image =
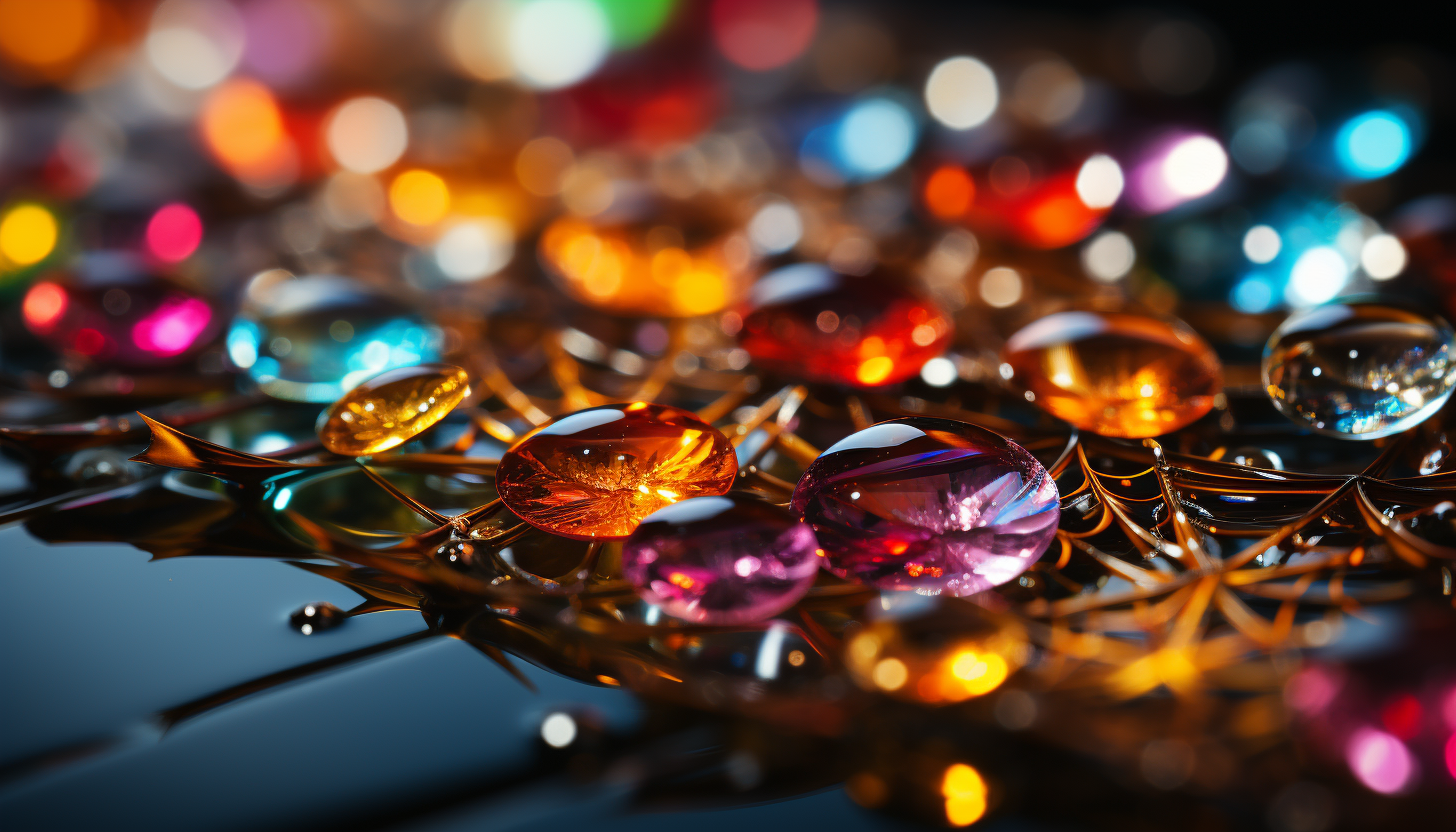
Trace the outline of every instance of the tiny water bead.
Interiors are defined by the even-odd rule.
[[[22,302],[20,315],[29,329],[56,350],[68,356],[108,366],[146,368],[176,365],[210,342],[220,329],[214,309],[207,300],[170,280],[147,270],[137,258],[121,252],[102,252],[85,256],[73,271],[45,277],[30,287]]]
[[[289,620],[292,627],[303,635],[310,635],[339,626],[346,620],[347,614],[335,605],[326,602],[307,604],[292,613]]]
[[[432,426],[456,407],[470,394],[468,374],[462,368],[443,364],[426,364],[387,371],[364,382],[347,393],[325,412],[318,434],[325,448],[335,453],[348,456],[360,456],[378,453],[400,445]]]
[[[1442,407],[1456,386],[1456,374],[1450,371],[1456,352],[1456,334],[1445,320],[1400,307],[1361,300],[1327,305],[1295,313],[1276,329],[1265,347],[1262,366],[1264,388],[1277,409],[1291,420],[1318,432],[1349,439],[1374,439],[1398,433],[1424,421]]]
[[[344,277],[317,275],[281,280],[260,288],[233,322],[227,336],[228,355],[266,394],[283,399],[316,402],[332,402],[361,382],[386,370],[439,360],[442,333],[404,298]]]
[[[895,283],[892,276],[875,271],[860,278],[839,273],[823,265],[807,263],[784,267],[766,276],[753,287],[738,339],[757,365],[798,379],[854,387],[873,387],[901,382],[918,374],[925,363],[943,352],[953,334],[953,322],[930,302]]]
[[[809,526],[779,507],[744,494],[695,498],[671,505],[646,517],[622,546],[623,572],[644,599],[676,617],[692,622],[717,625],[746,623],[771,617],[794,604],[812,585],[819,568],[816,539]]]
[[[723,434],[687,410],[646,402],[587,408],[556,420],[522,438],[502,458],[497,471],[497,489],[506,507],[530,524],[545,531],[578,539],[617,538],[628,536],[644,517],[670,504],[694,497],[725,494],[738,475],[734,449]]]
[[[1008,582],[1031,566],[1054,537],[1059,521],[1059,498],[1055,483],[1035,457],[1006,438],[983,428],[949,419],[912,417],[875,424],[834,444],[809,466],[795,489],[791,506],[811,525],[826,556],[825,566],[834,574],[888,589],[910,589],[929,594],[969,595]]]
[[[1157,436],[1185,427],[1209,412],[1222,388],[1222,367],[1212,347],[1185,325],[1136,315],[1071,311],[1053,314],[1028,325],[1009,338],[1002,352],[1002,374],[1028,391],[1028,398],[1047,412],[1082,429],[1106,436],[1140,438]]]

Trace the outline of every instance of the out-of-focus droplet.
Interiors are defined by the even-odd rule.
[[[1293,421],[1324,434],[1354,439],[1374,439],[1401,432],[1427,419],[1442,407],[1456,387],[1452,363],[1456,355],[1456,334],[1442,318],[1374,302],[1349,302],[1318,307],[1291,315],[1273,334],[1265,347],[1262,366],[1264,386],[1274,406]]]
[[[99,364],[141,368],[175,364],[206,344],[218,331],[219,323],[211,303],[186,289],[146,270],[133,256],[117,253],[97,253],[86,256],[75,270],[34,284],[21,302],[22,317],[27,327],[59,352]]]
[[[318,433],[323,446],[334,453],[349,456],[360,456],[378,453],[400,445],[432,426],[451,411],[470,394],[468,374],[462,368],[440,364],[426,364],[387,371],[354,387],[327,410]]]
[[[820,567],[814,532],[795,516],[781,508],[748,496],[735,494],[726,496],[704,496],[671,505],[647,516],[622,546],[623,573],[645,600],[679,619],[706,624],[740,624],[772,617],[795,603],[812,585]]]
[[[361,382],[384,371],[439,360],[442,334],[408,300],[347,278],[335,276],[309,276],[275,282],[259,290],[234,320],[226,338],[231,360],[271,396],[292,400],[331,402]]]
[[[909,589],[928,594],[970,595],[1010,581],[1028,569],[1042,554],[1055,535],[1059,520],[1058,487],[1034,456],[1004,437],[976,426],[945,419],[912,417],[883,422],[849,436],[827,449],[806,470],[794,492],[791,505],[812,526],[825,553],[825,567],[837,575],[887,589]]]
[[[291,626],[300,633],[307,636],[337,627],[346,621],[347,617],[345,612],[331,603],[323,602],[307,604],[292,613],[289,620]]]
[[[1044,410],[1080,428],[1104,435],[1135,438],[1156,436],[1182,428],[1208,413],[1222,389],[1222,366],[1210,346],[1185,325],[1135,315],[1064,311],[1036,321],[1014,334],[1005,345],[1002,357],[1017,383],[1033,394],[1035,403]]]
[[[760,366],[798,379],[857,387],[873,387],[901,382],[914,376],[928,360],[939,355],[950,341],[954,325],[934,304],[895,284],[893,276],[877,272],[861,277],[846,276],[819,264],[800,264],[777,270],[755,284],[739,335],[741,345]]]
[[[506,507],[533,526],[552,533],[580,539],[626,537],[644,517],[668,505],[694,497],[726,494],[738,474],[734,449],[722,433],[685,410],[646,402],[589,408],[553,421],[523,438],[504,455],[497,471],[497,489]]]

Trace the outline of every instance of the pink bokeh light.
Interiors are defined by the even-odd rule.
[[[132,339],[140,349],[162,356],[178,355],[190,348],[211,322],[213,311],[204,301],[195,298],[171,297],[166,300],[154,311],[136,323],[132,331]]]
[[[1417,764],[1410,752],[1400,740],[1389,733],[1369,728],[1362,728],[1352,735],[1346,747],[1346,760],[1353,774],[1368,788],[1382,794],[1394,794],[1404,791],[1413,784],[1417,774]]]
[[[188,205],[181,203],[171,203],[159,209],[149,221],[146,232],[146,241],[149,250],[154,257],[168,263],[177,263],[189,257],[199,246],[203,235],[203,224],[197,213]]]

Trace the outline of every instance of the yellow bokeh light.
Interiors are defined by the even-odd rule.
[[[200,128],[208,147],[223,164],[236,172],[249,173],[276,165],[285,140],[282,116],[273,95],[267,87],[250,79],[234,79],[214,89],[204,102],[200,118]]]
[[[976,769],[964,763],[955,763],[947,768],[942,778],[941,791],[945,801],[945,809],[948,822],[955,826],[967,826],[975,822],[985,814],[987,802],[987,788],[984,780]]]
[[[876,356],[863,361],[859,366],[856,372],[856,377],[859,382],[866,385],[873,385],[884,381],[890,375],[894,368],[894,362],[887,356]]]
[[[11,208],[0,222],[0,255],[10,263],[20,266],[32,265],[46,258],[55,248],[59,231],[55,217],[46,209],[36,204],[20,204]]]
[[[48,69],[72,62],[92,43],[99,29],[99,11],[94,0],[0,0],[0,52],[16,63],[35,69]]]
[[[892,691],[903,687],[908,680],[908,670],[905,663],[895,658],[886,658],[877,662],[872,672],[872,678],[875,684],[884,690]]]
[[[389,203],[395,215],[405,222],[419,226],[432,225],[445,217],[450,209],[450,193],[447,183],[436,174],[422,170],[409,170],[397,175],[389,190]]]

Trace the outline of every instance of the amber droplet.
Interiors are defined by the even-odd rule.
[[[916,375],[927,361],[943,352],[954,330],[951,321],[928,301],[897,285],[892,276],[875,272],[862,277],[842,275],[820,264],[799,264],[778,269],[758,282],[752,289],[750,307],[743,320],[740,342],[758,366],[804,380],[855,387],[873,387],[897,383]]]
[[[333,453],[349,456],[371,455],[396,447],[428,429],[461,403],[470,393],[468,374],[459,367],[441,364],[426,364],[387,371],[359,385],[335,402],[326,413],[318,432],[322,444]]]
[[[694,497],[726,494],[738,473],[734,449],[723,434],[690,412],[659,404],[638,402],[590,408],[562,417],[524,437],[504,455],[497,470],[497,490],[506,507],[533,526],[552,533],[580,539],[626,537],[644,517],[668,505]]]
[[[1182,428],[1208,413],[1222,388],[1222,366],[1210,346],[1184,324],[1127,314],[1107,314],[1077,311],[1053,314],[1030,324],[1011,337],[1003,350],[1003,372],[1025,388],[1040,408],[1082,429],[1108,436],[1137,438],[1157,436]]]

